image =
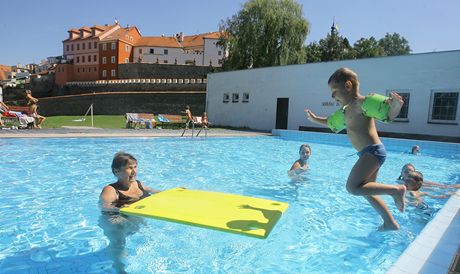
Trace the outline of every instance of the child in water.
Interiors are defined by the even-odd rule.
[[[365,97],[360,93],[359,82],[357,74],[348,68],[340,68],[332,74],[328,81],[332,94],[332,98],[336,100],[342,107],[344,114],[344,119],[347,130],[347,135],[352,145],[358,152],[359,159],[355,164],[349,174],[346,185],[348,192],[354,195],[363,196],[377,212],[382,218],[384,222],[379,230],[398,230],[400,227],[389,210],[386,204],[379,195],[388,195],[392,197],[399,211],[404,212],[405,208],[405,197],[406,187],[403,185],[389,185],[376,182],[378,172],[386,157],[386,152],[384,146],[379,138],[376,128],[374,119],[364,115],[362,107]],[[403,104],[402,97],[393,92],[385,103],[389,105],[388,118],[391,122],[399,113]],[[308,120],[321,125],[327,125],[328,117],[320,117],[315,114],[309,109],[305,109]]]
[[[299,159],[295,161],[288,172],[289,177],[294,177],[303,173],[308,170],[308,166],[307,161],[309,158],[311,154],[311,149],[309,145],[307,144],[302,144],[299,149]]]

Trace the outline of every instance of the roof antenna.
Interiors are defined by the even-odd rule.
[[[116,17],[115,18],[114,20],[115,24],[119,24],[119,23]]]

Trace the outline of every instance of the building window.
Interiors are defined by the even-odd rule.
[[[80,71],[79,67],[78,69],[77,67],[77,73],[81,72]]]
[[[107,62],[107,57],[103,57],[102,60],[102,64],[106,64]]]
[[[82,63],[85,63],[85,56],[82,56]]]
[[[94,72],[97,72],[97,67],[94,67]]]
[[[108,71],[104,70],[102,72],[102,77],[105,77],[103,78],[107,77],[107,72]]]
[[[125,58],[125,63],[129,63],[129,58]]]
[[[93,55],[93,58],[94,62],[97,62],[97,55]]]
[[[88,62],[91,62],[91,55],[88,55]]]
[[[399,89],[395,90],[394,89],[390,90],[387,90],[386,95],[389,97],[391,92],[395,92],[399,94],[403,99],[404,103],[399,114],[395,119],[395,121],[398,121],[405,122],[409,121],[408,116],[409,111],[410,95],[410,90],[404,89]]]
[[[167,64],[168,62],[168,60],[164,60],[163,63]]]
[[[224,93],[223,96],[223,103],[228,103],[230,101],[230,97],[228,93]]]
[[[130,45],[125,45],[125,51],[128,52],[129,52],[130,47],[128,46]]]
[[[242,102],[249,102],[249,93],[243,93],[243,97]]]
[[[66,45],[66,51],[69,51],[69,45]]]
[[[150,50],[150,54],[154,54],[154,49],[152,47]]]
[[[76,58],[76,63],[79,63],[80,59],[78,55]]]
[[[86,44],[84,43],[82,43],[82,50],[85,50],[86,48]]]
[[[102,50],[105,50],[103,51],[107,50],[107,45],[108,44],[104,43],[102,45]]]
[[[139,54],[142,54],[142,48],[139,48]]]
[[[97,42],[94,42],[94,48],[97,49]]]
[[[82,68],[82,72],[84,73],[85,72],[85,68]]]
[[[219,50],[218,53],[219,57],[220,56],[222,55],[222,51]]]
[[[117,43],[113,42],[111,44],[111,49],[114,50],[116,49],[116,44]]]
[[[239,93],[233,93],[232,96],[232,102],[235,102],[233,103],[238,102],[239,102]]]
[[[88,49],[91,49],[91,42],[88,42]]]
[[[71,44],[71,51],[74,51],[74,44]]]
[[[111,71],[111,76],[114,77],[116,76],[116,71],[117,70],[113,69]]]
[[[114,64],[115,62],[115,56],[111,56],[111,63]]]
[[[431,96],[431,104],[429,122],[437,123],[456,124],[457,122],[457,111],[458,107],[459,91],[449,90],[433,90]]]
[[[164,55],[168,55],[168,49],[164,49]]]
[[[80,50],[80,45],[81,44],[77,43],[77,51]]]

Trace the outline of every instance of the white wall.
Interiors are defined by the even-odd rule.
[[[371,92],[385,94],[387,90],[400,89],[410,90],[409,122],[394,122],[390,124],[376,123],[379,130],[389,132],[421,134],[460,137],[460,103],[457,107],[457,124],[453,125],[428,123],[432,90],[441,89],[450,89],[460,92],[460,50],[399,56],[375,58],[285,66],[209,74],[207,85],[207,110],[210,122],[215,124],[264,130],[275,129],[276,117],[277,98],[289,98],[288,129],[298,130],[299,126],[320,127],[306,119],[303,109],[307,107],[313,110],[318,115],[327,116],[337,109],[327,84],[328,77],[337,69],[341,67],[348,67],[354,70],[358,74],[361,85],[361,93],[365,95]],[[229,103],[222,103],[224,93],[239,93],[240,99],[238,103],[232,103],[232,97]],[[248,103],[242,103],[242,95],[247,92],[251,95]],[[325,105],[329,101],[333,106]]]

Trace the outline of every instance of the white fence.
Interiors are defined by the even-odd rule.
[[[207,78],[203,78],[194,79],[196,78],[175,79],[165,78],[163,79],[121,79],[107,80],[85,81],[79,81],[67,82],[66,85],[89,86],[97,85],[130,84],[166,84],[164,85],[173,84],[207,84]]]

